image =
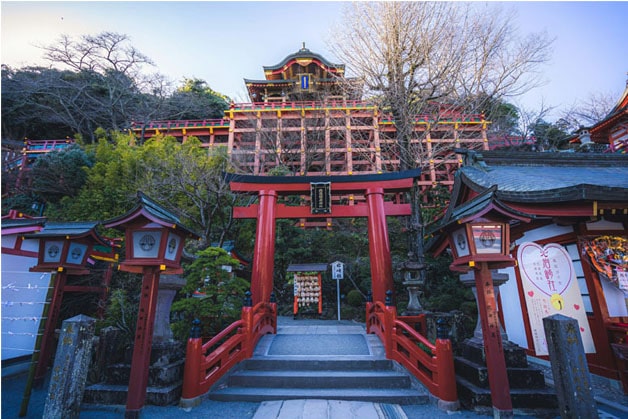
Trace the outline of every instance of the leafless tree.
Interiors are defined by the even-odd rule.
[[[489,11],[476,4],[463,4],[448,2],[355,2],[345,8],[342,24],[334,34],[331,46],[336,55],[357,76],[362,78],[367,95],[380,103],[383,109],[390,111],[393,115],[401,160],[400,169],[408,169],[423,166],[430,158],[420,146],[416,149],[412,148],[413,116],[425,112],[434,101],[457,107],[463,106],[469,112],[481,109],[482,101],[477,98],[499,99],[520,94],[539,84],[538,74],[539,66],[548,60],[552,41],[545,34],[531,34],[521,38],[515,31],[512,16],[491,6]],[[423,229],[418,188],[414,188],[411,200],[413,211],[409,227],[413,237],[409,251],[422,263],[423,253]]]
[[[85,138],[93,140],[93,130],[99,126],[117,130],[128,129],[131,120],[145,121],[160,116],[169,96],[172,92],[172,84],[162,75],[148,71],[155,66],[150,59],[132,46],[127,35],[110,32],[104,32],[94,35],[83,35],[77,38],[63,35],[55,42],[41,46],[45,57],[58,72],[51,73],[67,75],[54,80],[56,85],[45,86],[43,91],[50,96],[50,109]]]
[[[561,118],[567,122],[570,129],[575,131],[582,127],[589,127],[604,119],[609,114],[616,104],[619,94],[607,92],[597,92],[590,95],[581,102],[573,105],[562,113]]]

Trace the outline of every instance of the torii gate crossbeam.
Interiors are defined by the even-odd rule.
[[[386,216],[407,216],[412,214],[410,204],[385,201],[384,194],[407,192],[412,188],[414,180],[420,176],[420,168],[407,171],[373,175],[337,176],[305,176],[287,177],[226,174],[224,179],[229,182],[232,191],[237,192],[257,193],[259,197],[259,204],[243,207],[234,207],[233,212],[234,218],[257,218],[255,247],[252,267],[251,290],[253,304],[269,301],[273,285],[276,219],[329,218],[340,218],[367,217],[369,248],[371,264],[372,292],[374,301],[385,301],[385,291],[393,289],[392,268]],[[279,196],[294,195],[310,195],[311,183],[329,182],[332,196],[355,194],[365,196],[365,202],[352,205],[331,204],[329,213],[313,214],[307,206],[288,206],[276,203]]]

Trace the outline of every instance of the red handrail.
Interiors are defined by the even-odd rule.
[[[182,402],[186,404],[188,400],[197,398],[208,391],[220,378],[239,362],[252,356],[254,348],[263,334],[276,333],[276,303],[257,303],[254,307],[243,307],[241,319],[236,321],[203,345],[201,337],[190,337],[187,344],[182,395]]]
[[[397,361],[407,369],[428,388],[431,394],[445,402],[452,403],[458,402],[452,349],[450,339],[437,339],[434,345],[406,323],[398,318],[395,306],[386,306],[380,301],[373,303],[367,303],[367,333],[374,333],[378,335],[384,344],[387,358]]]

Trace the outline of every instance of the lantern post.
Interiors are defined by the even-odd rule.
[[[125,418],[137,418],[145,403],[151,352],[153,332],[157,301],[160,274],[182,274],[180,263],[185,238],[198,238],[199,236],[179,223],[178,217],[152,200],[142,193],[138,192],[138,204],[129,212],[105,223],[105,227],[118,229],[125,232],[126,257],[119,267],[122,271],[142,274],[142,282],[140,294],[140,302],[136,327],[126,407]]]
[[[449,269],[465,273],[473,269],[476,284],[480,317],[483,334],[483,339],[494,418],[513,417],[513,410],[503,345],[491,270],[515,265],[515,261],[509,253],[510,239],[509,234],[509,224],[504,219],[503,214],[496,218],[485,213],[479,216],[459,219],[457,224],[448,233],[449,244],[453,254],[453,262]]]
[[[40,232],[25,235],[24,237],[39,239],[38,264],[30,269],[31,272],[52,272],[55,277],[51,282],[51,289],[49,293],[51,299],[47,312],[44,329],[39,349],[33,353],[33,362],[34,368],[29,375],[27,387],[21,409],[20,416],[25,416],[30,395],[30,386],[33,382],[36,386],[41,384],[47,371],[48,362],[52,352],[54,330],[59,318],[66,280],[68,275],[86,275],[90,271],[85,267],[89,256],[92,252],[95,245],[108,245],[95,231],[98,222],[47,222]]]

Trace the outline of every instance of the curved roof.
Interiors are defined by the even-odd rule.
[[[475,155],[475,164],[461,167],[457,174],[462,182],[477,193],[497,185],[496,195],[501,199],[513,202],[525,202],[546,203],[577,200],[628,201],[628,156],[609,154],[583,153],[510,153],[485,152]]]
[[[332,63],[320,55],[321,54],[314,53],[305,47],[305,42],[302,48],[295,53],[289,55],[276,65],[263,67],[264,71],[273,71],[281,69],[292,61],[294,60],[311,58],[318,61],[326,67],[331,68],[339,69],[344,71],[344,64],[338,64]]]

